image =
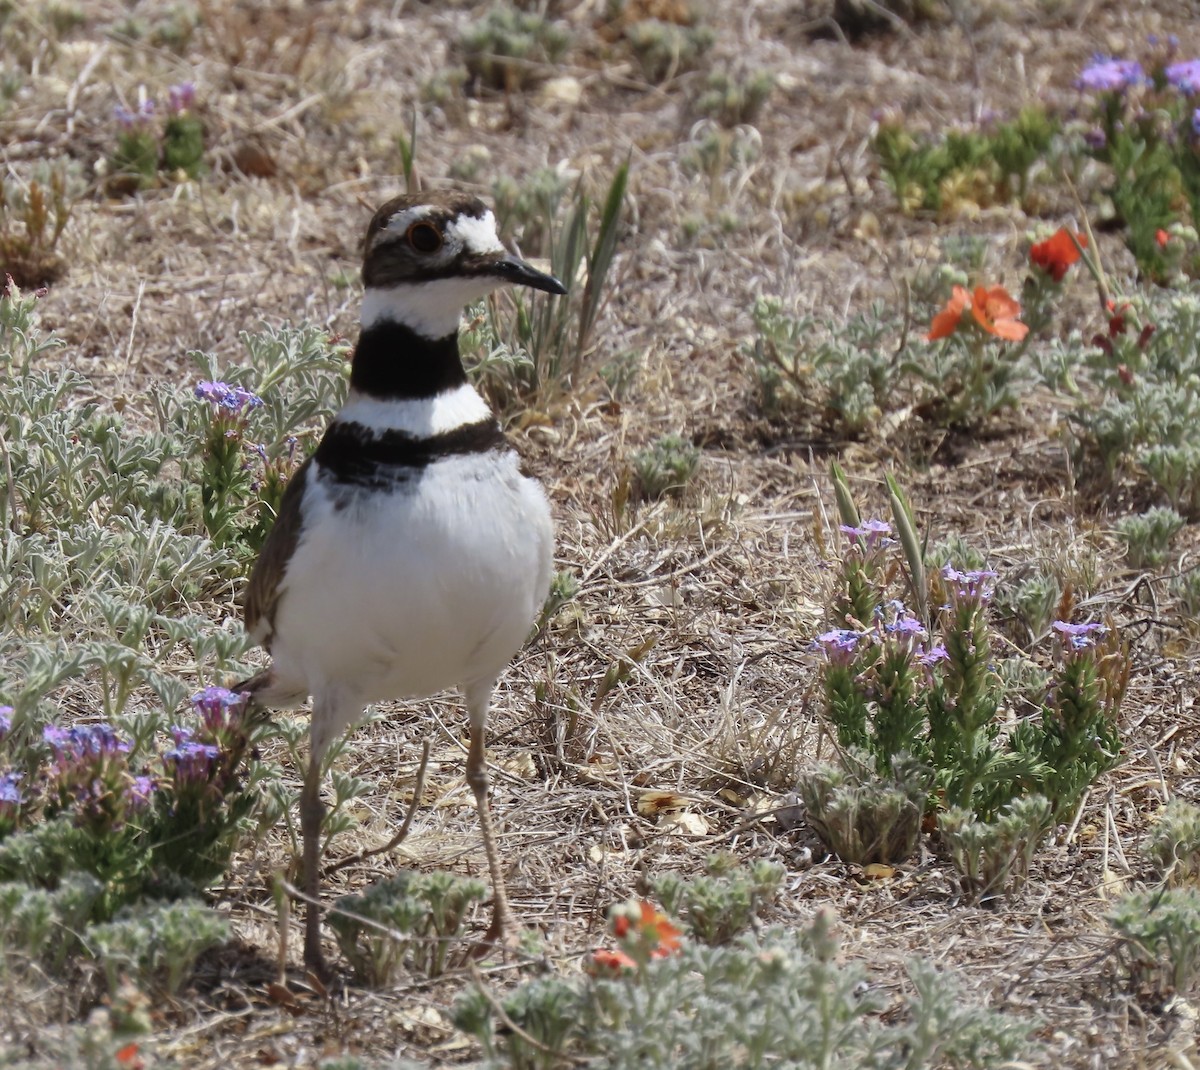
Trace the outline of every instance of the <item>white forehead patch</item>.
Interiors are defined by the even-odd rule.
[[[445,239],[447,244],[472,254],[484,254],[506,251],[497,234],[495,218],[492,211],[488,210],[480,217],[461,215],[448,224],[446,228]]]

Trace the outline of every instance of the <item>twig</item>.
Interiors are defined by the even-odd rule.
[[[430,742],[425,740],[422,746],[422,755],[417,774],[416,782],[411,803],[400,828],[392,839],[383,846],[358,852],[329,865],[322,872],[322,878],[326,878],[342,869],[358,864],[372,857],[389,852],[401,843],[406,838],[423,792],[430,754]]]

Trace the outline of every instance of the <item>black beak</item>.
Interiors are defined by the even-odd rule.
[[[568,289],[556,278],[550,274],[539,271],[524,261],[510,254],[506,254],[490,264],[488,271],[513,284],[520,285],[557,295],[565,295]]]

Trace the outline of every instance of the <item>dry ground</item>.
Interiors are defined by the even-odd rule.
[[[821,30],[817,0],[703,4],[717,33],[712,63],[776,70],[780,85],[760,121],[761,157],[718,184],[685,170],[699,73],[650,86],[619,49],[606,50],[595,32],[601,0],[552,5],[577,35],[556,90],[420,103],[421,89],[455,60],[448,46],[485,4],[200,0],[200,24],[181,54],[109,33],[128,14],[151,24],[166,8],[149,0],[85,0],[82,23],[42,40],[50,5],[17,5],[6,26],[26,43],[3,58],[24,68],[27,85],[0,119],[6,167],[19,176],[43,158],[70,157],[89,186],[65,239],[69,270],[44,299],[44,320],[71,343],[64,353],[105,395],[132,399],[154,380],[185,376],[189,348],[236,354],[238,332],[262,322],[311,320],[352,336],[358,287],[343,285],[371,207],[403,186],[395,140],[418,103],[418,173],[435,186],[472,145],[491,153],[476,183],[561,163],[601,186],[626,156],[631,162],[630,208],[594,363],[634,349],[643,369],[629,398],[615,405],[593,377],[518,439],[555,501],[561,567],[579,576],[583,590],[563,621],[519,657],[496,696],[494,798],[516,914],[544,937],[546,958],[563,969],[599,942],[605,910],[666,868],[694,874],[712,849],[781,860],[789,871],[774,920],[802,922],[821,903],[838,911],[847,955],[867,961],[879,986],[894,992],[900,961],[917,952],[962,972],[981,1001],[1041,1018],[1048,1060],[1068,1067],[1191,1065],[1197,1054],[1188,1017],[1136,999],[1119,985],[1104,914],[1114,893],[1143,874],[1136,850],[1148,818],[1168,796],[1196,797],[1193,641],[1164,603],[1165,580],[1128,573],[1105,529],[1125,505],[1075,494],[1054,398],[1035,396],[991,435],[944,450],[909,424],[855,443],[820,441],[764,425],[754,412],[740,346],[749,335],[752,298],[777,293],[800,310],[840,316],[875,299],[898,302],[903,278],[932,256],[947,232],[987,236],[997,276],[1017,286],[1027,220],[1013,207],[940,224],[902,220],[873,166],[868,141],[874,111],[888,104],[930,130],[1036,98],[1070,107],[1077,67],[1095,51],[1123,53],[1148,33],[1179,34],[1185,55],[1200,52],[1196,4],[1181,0],[980,0],[961,18],[849,41]],[[1047,849],[1024,895],[988,910],[961,905],[945,864],[916,858],[894,880],[874,883],[822,853],[807,830],[747,819],[748,807],[770,808],[819,748],[808,642],[823,619],[823,560],[833,540],[825,459],[836,451],[871,511],[882,510],[881,472],[894,463],[934,539],[956,531],[983,548],[1001,571],[1040,561],[1098,577],[1087,607],[1127,622],[1137,662],[1123,726],[1129,761],[1095,788],[1077,826]],[[289,859],[280,831],[239,861],[219,899],[231,907],[240,946],[205,962],[195,994],[161,1011],[160,1052],[188,1066],[313,1065],[320,1053],[346,1050],[456,1064],[473,1055],[445,1018],[462,978],[374,993],[348,988],[327,1002],[303,992],[291,1010],[265,998],[278,938],[265,876]],[[431,783],[409,839],[393,858],[337,878],[353,888],[401,863],[483,873],[474,814],[462,776],[464,721],[455,703],[389,707],[357,734],[344,766],[379,785],[345,851],[386,838],[407,801],[420,739],[433,739]],[[257,147],[274,160],[274,177],[250,179],[228,170],[131,199],[106,199],[92,169],[113,145],[112,105],[192,79],[218,160]],[[633,450],[672,430],[706,444],[699,481],[683,503],[613,508]],[[638,814],[638,794],[649,787],[685,794],[697,820],[685,829]],[[622,686],[592,706],[608,666],[652,639],[654,647]],[[588,712],[557,755],[552,730],[573,694]],[[515,976],[503,966],[483,971],[498,986]],[[1107,252],[1119,272],[1128,269],[1114,238]],[[697,236],[684,236],[684,218],[703,221]]]

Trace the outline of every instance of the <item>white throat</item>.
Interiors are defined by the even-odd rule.
[[[451,277],[416,283],[404,283],[389,287],[369,287],[364,293],[361,309],[361,326],[364,331],[381,322],[391,321],[402,325],[429,339],[439,339],[457,333],[464,307],[478,300],[501,284],[501,280],[485,277]]]

